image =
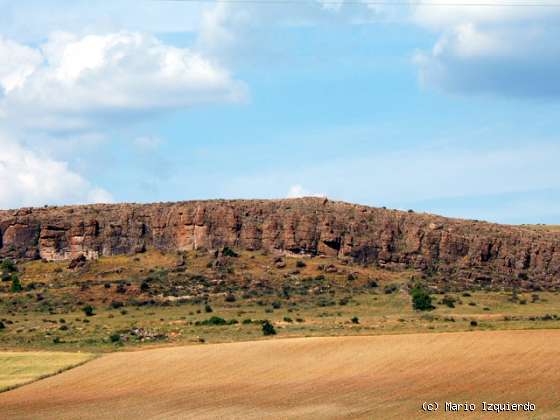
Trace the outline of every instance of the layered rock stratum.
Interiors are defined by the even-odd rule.
[[[247,250],[264,250],[287,253],[336,256],[389,269],[415,270],[438,282],[465,287],[475,286],[537,288],[553,289],[560,288],[560,234],[521,226],[501,225],[357,205],[320,198],[304,198],[280,200],[219,200],[148,204],[110,204],[37,208],[0,211],[0,256],[21,259],[65,260],[83,255],[88,258],[135,253],[151,248],[167,251],[203,249],[212,250],[227,246]]]

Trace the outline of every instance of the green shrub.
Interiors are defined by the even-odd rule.
[[[6,328],[4,323],[1,321],[0,322],[0,330],[4,329]]]
[[[266,320],[262,322],[262,329],[263,335],[268,336],[272,335],[276,335],[276,332],[273,325],[267,320]]]
[[[298,268],[302,268],[306,267],[306,263],[302,260],[298,260],[297,262],[296,260],[296,267]]]
[[[399,289],[399,285],[397,284],[389,284],[384,287],[384,293],[387,294],[391,294],[397,292]]]
[[[208,304],[206,304],[204,309],[206,313],[212,313],[213,311],[212,307]]]
[[[87,305],[82,308],[82,309],[85,315],[89,317],[95,315],[94,311],[94,307],[90,306],[92,305]]]
[[[223,318],[216,316],[212,316],[212,317],[206,320],[201,321],[197,321],[198,325],[204,325],[217,326],[226,325],[227,321]]]
[[[243,325],[253,324],[251,323],[253,322],[252,319],[244,319],[242,322]]]
[[[283,318],[284,322],[292,323],[293,322],[292,318],[288,317],[285,317]]]
[[[225,297],[225,302],[227,302],[231,303],[236,301],[236,298],[234,294],[232,293],[228,293]]]
[[[10,287],[11,292],[18,292],[22,290],[22,286],[20,281],[17,275],[13,275],[12,278],[11,289]]]
[[[432,304],[432,299],[430,295],[429,291],[420,285],[416,285],[411,291],[413,309],[423,311],[433,310],[435,308]]]
[[[350,297],[346,297],[348,296],[341,298],[339,301],[339,305],[344,306],[348,304],[350,300]]]
[[[120,308],[124,306],[124,303],[120,301],[117,301],[113,300],[110,305],[112,307],[110,308],[116,309]]]
[[[223,248],[222,253],[223,256],[232,257],[238,257],[239,255],[232,249],[226,246],[226,247]]]
[[[453,308],[455,307],[456,299],[451,296],[445,295],[441,302],[441,303],[449,307],[449,308]]]
[[[356,316],[355,316],[351,318],[351,322],[354,324],[359,324],[359,318]]]
[[[120,334],[116,333],[115,333],[110,336],[110,341],[114,343],[119,342],[120,342],[121,338]]]
[[[470,322],[470,326],[472,327],[476,327],[478,324],[479,323],[475,320],[471,320]]]
[[[12,260],[8,259],[4,259],[0,265],[0,269],[4,272],[9,273],[17,272],[17,267],[15,263]]]

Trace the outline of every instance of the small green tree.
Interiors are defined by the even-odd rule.
[[[263,335],[267,336],[272,335],[276,335],[276,332],[273,325],[267,320],[264,320],[262,323],[262,329]]]
[[[418,284],[411,291],[412,302],[414,310],[427,311],[435,309],[435,308],[432,304],[432,299],[428,290],[423,287],[422,285]]]
[[[20,281],[17,275],[13,275],[12,278],[11,288],[11,292],[19,292],[22,290],[22,286]]]

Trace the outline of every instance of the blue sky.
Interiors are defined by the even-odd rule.
[[[0,140],[5,151],[0,157],[0,207],[109,201],[149,202],[212,198],[281,198],[289,196],[322,195],[346,201],[506,223],[560,223],[559,114],[560,48],[556,44],[560,12],[531,9],[524,14],[510,8],[456,7],[376,7],[343,5],[337,11],[312,1],[297,6],[116,1],[113,5],[93,5],[79,1],[70,6],[61,1],[29,1],[19,5],[0,0],[0,7],[8,11],[0,20]]]

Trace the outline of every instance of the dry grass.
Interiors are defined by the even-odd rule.
[[[0,392],[4,391],[50,376],[86,362],[94,356],[87,353],[42,352],[0,352]]]
[[[480,405],[481,401],[518,402],[532,401],[538,410],[531,415],[516,414],[515,418],[556,418],[560,412],[560,370],[555,368],[560,360],[560,331],[536,331],[512,331],[361,337],[293,339],[159,349],[109,354],[73,370],[0,395],[0,418],[23,419],[166,418],[415,418],[421,415],[420,407],[423,401],[469,401]],[[480,410],[473,417],[482,418]]]

